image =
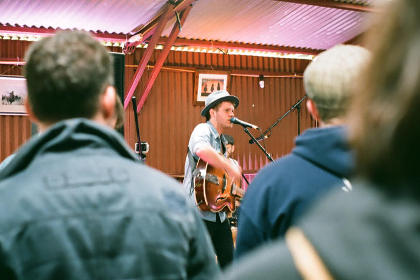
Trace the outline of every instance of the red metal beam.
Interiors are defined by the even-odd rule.
[[[28,35],[44,37],[46,36],[50,36],[64,29],[42,28],[27,27],[25,26],[21,27],[6,25],[0,25],[0,33],[15,35]],[[127,36],[124,34],[110,33],[106,33],[90,32],[95,38],[107,41],[114,42],[124,42],[127,40]]]
[[[313,55],[319,54],[322,50],[311,49],[307,48],[301,48],[287,47],[266,45],[242,43],[224,42],[218,41],[196,40],[179,38],[175,41],[174,45],[179,46],[184,46],[199,47],[221,49],[235,49],[251,51],[265,51],[270,52],[293,53]],[[168,39],[162,37],[158,44],[165,44]]]
[[[299,4],[303,4],[331,8],[347,10],[361,12],[375,12],[378,10],[372,7],[372,6],[348,3],[345,3],[332,0],[275,0],[273,1],[287,2]]]
[[[0,56],[0,65],[25,65],[26,62],[25,62],[23,58],[21,58],[17,57],[16,59],[8,58],[1,58]]]
[[[153,35],[156,29],[156,25],[153,29],[148,30],[145,34],[141,35],[136,35],[141,37],[137,40],[130,42],[124,44],[123,51],[124,54],[130,54],[134,52],[136,47],[140,44],[142,43],[151,36]],[[133,38],[134,36],[130,37]]]
[[[163,16],[163,13],[156,17],[139,29],[135,28],[133,35],[127,40],[131,42],[129,44],[131,48],[135,47],[140,44],[151,35],[147,35],[148,33],[153,32],[157,25],[160,21]],[[192,4],[192,3],[197,0],[185,0],[181,1],[177,1],[179,2],[175,6],[171,6],[168,4],[169,9],[171,9],[173,14],[171,15],[175,16],[175,12],[179,12],[185,10],[185,8]],[[136,39],[139,34],[140,34],[141,39],[139,40]]]
[[[137,113],[139,113],[143,106],[158,75],[160,71],[162,66],[168,55],[172,46],[176,39],[180,31],[180,28],[184,23],[192,7],[190,4],[181,14],[180,23],[176,22],[175,23],[169,36],[166,44],[164,48],[156,62],[149,79],[147,83],[141,98],[137,107]]]
[[[173,11],[172,9],[168,7],[157,26],[155,31],[142,58],[136,71],[132,82],[129,90],[126,96],[124,103],[124,109],[126,109],[133,95],[143,73],[154,50],[156,45],[160,38],[162,32],[167,22],[172,15]]]

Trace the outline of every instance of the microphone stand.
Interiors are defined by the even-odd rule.
[[[270,161],[274,161],[273,160],[270,154],[268,153],[267,152],[255,138],[249,131],[247,127],[244,127],[244,129],[245,133],[249,135],[251,138],[263,152]]]
[[[132,96],[132,100],[131,98],[133,109],[135,122],[137,134],[137,143],[135,143],[135,151],[138,155],[140,160],[145,162],[146,156],[142,151],[142,143],[140,137],[140,132],[139,128],[138,117],[136,111],[137,110],[136,105],[136,97],[134,96]]]
[[[307,98],[307,95],[304,96],[298,101],[293,105],[291,107],[287,112],[278,119],[277,119],[273,125],[272,125],[265,131],[259,136],[257,137],[258,139],[257,141],[255,138],[250,140],[249,142],[250,144],[257,143],[258,145],[258,140],[262,140],[279,122],[291,112],[295,110],[296,109],[298,109],[298,136],[300,133],[300,105],[303,101],[303,100]]]

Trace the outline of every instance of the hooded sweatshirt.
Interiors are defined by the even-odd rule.
[[[9,164],[0,171],[0,279],[209,279],[219,273],[210,239],[196,210],[187,201],[180,184],[162,173],[139,162],[118,133],[88,120],[73,119],[57,123],[41,135],[32,139],[18,151]]]
[[[278,237],[283,237],[288,228],[295,223],[306,212],[313,202],[333,188],[340,188],[346,191],[352,190],[348,179],[353,171],[353,157],[347,144],[345,128],[341,126],[329,126],[331,127],[309,129],[296,138],[295,147],[290,154],[268,165],[259,172],[249,187],[242,203],[239,215],[238,233],[235,256],[239,257],[247,253],[263,243]]]

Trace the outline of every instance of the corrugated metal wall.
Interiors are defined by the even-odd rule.
[[[139,116],[141,139],[150,143],[150,151],[146,158],[148,164],[172,175],[182,175],[189,137],[195,125],[205,120],[200,115],[203,106],[194,105],[194,72],[188,69],[225,70],[242,70],[298,73],[302,73],[309,62],[305,60],[300,60],[234,55],[181,52],[170,52],[165,65],[180,69],[163,69],[159,75],[151,92]],[[265,78],[265,89],[258,88],[258,77],[240,76],[232,75],[229,88],[231,93],[239,97],[241,103],[234,114],[239,118],[255,124],[264,130],[271,126],[276,120],[291,108],[304,94],[302,78]],[[272,134],[265,142],[267,150],[275,158],[287,154],[293,146],[293,139],[298,135],[298,114],[296,109],[286,117],[272,130]],[[230,133],[236,140],[236,151],[235,156],[247,173],[255,172],[268,162],[262,151],[254,144],[248,144],[249,136],[245,134],[241,127],[235,126]],[[125,132],[128,143],[133,146],[136,140],[133,112],[130,105],[127,115],[128,119]],[[301,131],[314,125],[303,103],[300,114]],[[137,65],[144,50],[137,50],[136,55],[126,57],[126,65]],[[138,101],[145,82],[153,68],[149,68],[137,88],[136,94]],[[126,78],[132,77],[135,71],[135,67],[126,67]],[[150,62],[152,66],[161,51],[156,51]],[[255,135],[259,135],[257,131],[250,131]]]
[[[31,124],[27,116],[20,116],[0,115],[0,162],[6,157],[11,154],[30,138],[31,134]],[[0,40],[0,58],[18,59],[23,60],[25,51],[30,43],[26,41],[4,40]],[[11,65],[0,65],[0,75],[9,75],[16,76],[22,75],[22,70],[23,66]]]
[[[150,151],[147,156],[147,164],[172,175],[182,175],[189,136],[195,125],[205,120],[200,115],[203,106],[194,105],[194,84],[195,76],[194,69],[245,70],[277,72],[302,73],[309,61],[275,58],[171,51],[165,63],[171,69],[162,69],[139,116],[141,139],[150,143]],[[265,89],[258,88],[258,77],[234,76],[230,79],[230,92],[240,98],[240,105],[234,114],[239,118],[257,125],[265,130],[281,116],[290,109],[293,104],[305,95],[301,78],[265,78]],[[0,116],[0,161],[10,154],[31,135],[30,122],[26,116]],[[272,134],[265,142],[267,150],[275,159],[288,153],[293,146],[293,140],[298,132],[298,114],[296,109],[286,117],[272,130]],[[236,125],[230,133],[235,138],[236,144],[235,156],[248,174],[254,172],[267,162],[264,155],[255,144],[248,144],[249,137]],[[22,58],[29,42],[21,41],[0,40],[0,58]],[[126,57],[125,91],[129,86],[137,66],[145,49],[137,49],[135,53]],[[136,136],[133,112],[130,104],[126,112],[125,137],[130,146],[134,147]],[[300,114],[301,124],[301,131],[314,125],[310,118],[305,106],[302,105]],[[0,64],[0,74],[17,75],[21,74],[21,67]],[[137,101],[152,68],[148,68],[140,82],[136,92]],[[161,51],[155,51],[150,62],[153,65]],[[253,135],[258,135],[258,131],[252,131]],[[121,51],[115,47],[112,51]]]

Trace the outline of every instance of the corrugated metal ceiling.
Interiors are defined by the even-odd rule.
[[[127,34],[139,25],[147,22],[153,18],[167,1],[165,0],[107,0],[46,0],[6,0],[0,2],[0,23],[15,26],[20,26],[71,29],[77,29],[96,32],[121,33]]]
[[[261,1],[249,0],[213,0],[209,1],[197,1],[190,13],[179,35],[184,38],[253,43],[258,44],[317,49],[326,49],[334,45],[351,39],[361,33],[364,27],[364,20],[367,14],[360,12],[298,4],[268,0]],[[170,31],[169,26],[164,33],[168,35]]]
[[[220,41],[315,49],[324,49],[351,39],[364,31],[366,19],[370,13],[269,0],[197,0],[194,5],[178,37],[189,39],[215,40]],[[33,27],[82,29],[90,31],[126,34],[149,22],[156,17],[167,2],[166,0],[73,0],[69,1],[55,0],[6,0],[0,2],[0,24],[4,25]],[[337,0],[335,1],[363,5],[369,5],[372,1],[367,0],[361,1]],[[162,35],[168,35],[175,20],[171,20]]]

